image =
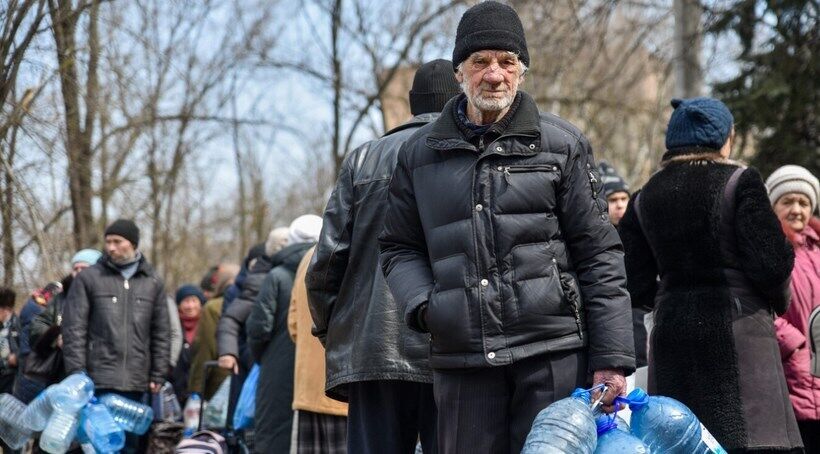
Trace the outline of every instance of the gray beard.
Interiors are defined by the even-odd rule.
[[[516,92],[512,92],[500,99],[494,98],[490,99],[479,96],[472,92],[465,79],[465,81],[461,83],[462,90],[465,94],[469,102],[481,112],[497,112],[508,108],[514,100]]]

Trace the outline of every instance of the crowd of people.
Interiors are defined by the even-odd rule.
[[[712,98],[674,99],[659,170],[634,194],[610,163],[594,161],[591,146],[578,127],[539,110],[531,96],[518,89],[531,62],[521,21],[513,8],[490,0],[467,9],[458,26],[452,60],[434,60],[419,67],[408,95],[413,119],[352,151],[345,159],[322,218],[311,214],[298,217],[250,249],[240,266],[224,262],[209,269],[199,284],[180,285],[172,297],[139,248],[141,230],[129,219],[116,220],[103,232],[104,250],[84,249],[72,256],[70,275],[33,292],[17,315],[13,290],[0,287],[0,389],[26,402],[67,374],[83,371],[93,379],[99,395],[111,392],[140,401],[169,381],[183,404],[193,392],[209,400],[226,377],[231,376],[228,422],[250,368],[260,366],[255,405],[254,447],[260,453],[467,453],[519,453],[537,412],[576,389],[604,383],[603,408],[611,412],[631,373],[648,364],[649,391],[685,402],[728,452],[820,452],[820,365],[815,352],[820,340],[820,221],[817,217],[820,183],[808,169],[786,163],[764,180],[756,170],[730,158],[735,139],[733,115],[723,103]],[[144,451],[145,441],[129,435],[126,452]]]

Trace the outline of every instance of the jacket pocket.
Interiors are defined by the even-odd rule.
[[[427,316],[427,323],[431,338],[434,353],[462,353],[470,350],[470,344],[474,337],[472,337],[474,324],[470,307],[464,288],[458,288],[433,292],[428,303]]]
[[[556,205],[556,185],[560,178],[560,170],[557,165],[549,164],[518,164],[516,165],[498,165],[493,170],[493,189],[494,201],[493,206],[497,213],[540,213],[553,211]]]
[[[568,308],[564,302],[565,296],[561,283],[560,272],[550,242],[519,245],[512,249],[513,265],[513,283],[515,295],[520,311],[537,315],[564,315],[568,313]]]

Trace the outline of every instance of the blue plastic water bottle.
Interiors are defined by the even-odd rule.
[[[61,454],[67,451],[76,435],[77,429],[79,424],[78,413],[72,413],[56,409],[52,413],[44,430],[41,435],[39,445],[42,450],[54,454]]]
[[[623,418],[618,415],[611,415],[601,414],[596,417],[596,424],[600,430],[603,424],[614,424],[617,429],[626,432],[631,432],[628,423]]]
[[[605,415],[596,419],[597,431],[597,443],[594,454],[621,454],[625,453],[644,454],[649,454],[650,450],[641,440],[632,435],[627,431],[622,430],[623,422],[619,427],[619,422],[624,420],[616,416],[613,417]]]
[[[88,437],[95,450],[104,453],[120,451],[124,446],[125,440],[125,435],[123,430],[114,420],[104,404],[99,403],[97,399],[92,398],[91,402],[83,409],[81,416],[81,424],[84,435]]]
[[[559,400],[539,412],[534,421],[530,432],[527,437],[521,454],[592,454],[596,444],[596,429],[595,418],[590,407],[588,395],[584,390],[576,390],[571,397]]]
[[[99,398],[99,402],[103,403],[119,426],[125,431],[141,435],[147,432],[153,420],[153,411],[151,407],[115,394],[106,394]]]
[[[75,413],[80,411],[89,401],[94,393],[94,385],[92,380],[85,373],[76,373],[69,376],[57,385],[55,387],[49,395],[49,399],[54,409],[69,413]]]
[[[49,397],[57,385],[52,385],[44,390],[33,400],[27,405],[21,417],[23,425],[30,428],[35,432],[43,430],[52,412],[52,406]]]
[[[671,398],[660,396],[648,396],[644,390],[637,388],[626,397],[632,412],[630,426],[631,433],[640,439],[653,452],[675,454],[726,454],[726,452],[700,422],[691,410],[679,401]]]

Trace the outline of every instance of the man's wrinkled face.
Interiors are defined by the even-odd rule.
[[[508,51],[494,50],[484,50],[472,54],[463,62],[459,66],[456,77],[468,99],[470,103],[482,112],[494,112],[504,110],[511,105],[515,97],[519,83],[523,80],[524,68],[516,54]]]
[[[133,259],[136,254],[136,248],[132,243],[123,237],[118,235],[111,234],[105,236],[105,245],[106,251],[115,263],[125,263]]]
[[[624,215],[630,198],[628,193],[622,191],[611,194],[607,197],[609,218],[613,225],[617,226]]]
[[[778,218],[796,232],[801,232],[806,226],[811,216],[811,200],[805,194],[793,192],[794,193],[787,193],[780,197],[775,203],[773,208]]]

